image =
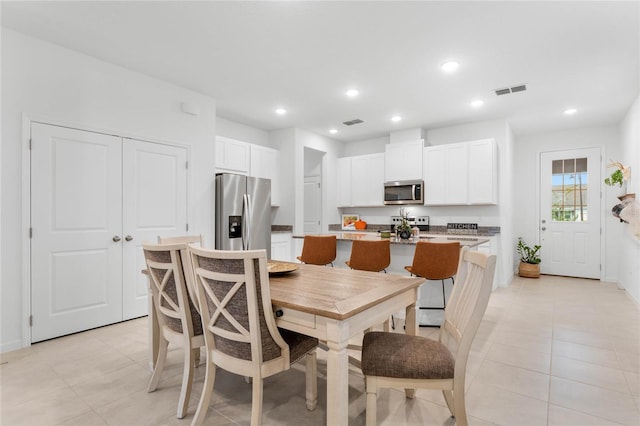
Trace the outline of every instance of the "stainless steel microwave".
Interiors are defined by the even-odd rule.
[[[386,182],[384,185],[384,205],[424,204],[424,182],[421,180],[411,180],[409,181],[398,181]]]

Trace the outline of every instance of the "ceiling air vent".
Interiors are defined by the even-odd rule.
[[[351,120],[343,122],[343,124],[347,126],[351,126],[357,124],[363,123],[363,120],[359,119],[355,119]]]
[[[527,89],[525,84],[504,88],[494,90],[497,96],[505,95],[507,94],[520,92],[525,91]]]

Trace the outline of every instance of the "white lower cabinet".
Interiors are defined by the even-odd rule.
[[[271,258],[274,260],[288,261],[292,261],[292,247],[291,242],[292,238],[292,234],[288,232],[279,232],[271,234]]]

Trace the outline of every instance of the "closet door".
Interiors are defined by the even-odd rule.
[[[142,250],[142,242],[156,242],[159,236],[174,236],[187,234],[187,148],[164,145],[129,139],[124,139],[123,145],[123,320],[147,315],[148,311],[147,295],[148,291],[147,278],[140,273],[146,267]]]
[[[31,244],[32,343],[43,340],[120,321],[122,317],[122,188],[121,138],[62,127],[33,123],[31,129],[32,142],[31,159],[31,224],[33,232]]]

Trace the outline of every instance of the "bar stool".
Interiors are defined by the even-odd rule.
[[[353,240],[351,250],[350,259],[344,263],[352,269],[375,272],[386,272],[386,268],[390,265],[390,240],[385,240],[374,241],[358,240]],[[391,327],[395,330],[395,324],[393,314],[391,317]],[[384,327],[388,330],[388,321],[386,321]]]
[[[352,243],[352,248],[349,260],[344,263],[352,269],[376,272],[384,271],[386,274],[386,269],[390,264],[390,242],[388,239],[377,241],[355,240]]]
[[[336,250],[337,240],[335,235],[308,235],[304,237],[303,247],[301,255],[296,258],[305,264],[321,265],[325,265],[329,264],[333,267],[333,262],[336,258]]]
[[[432,310],[444,310],[446,307],[446,300],[444,282],[447,279],[451,279],[454,284],[454,277],[457,272],[460,254],[460,242],[437,242],[419,241],[416,245],[413,261],[411,266],[405,266],[405,269],[414,275],[430,280],[441,280],[442,285],[443,307],[418,307],[419,309]],[[440,324],[418,324],[423,327],[440,327]]]

